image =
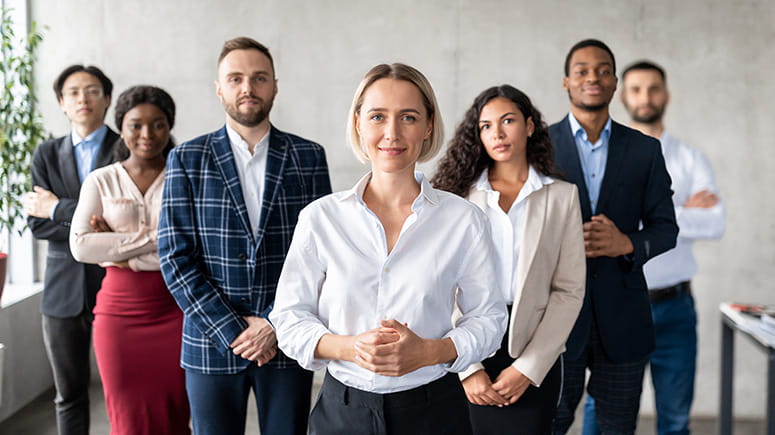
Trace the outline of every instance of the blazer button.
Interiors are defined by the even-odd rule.
[[[594,273],[592,273],[591,278],[593,279],[597,279],[598,275],[596,272]]]
[[[240,253],[238,256],[239,259],[244,261],[247,260],[247,255],[244,253]]]
[[[246,297],[242,297],[240,300],[241,302],[246,304],[250,302],[248,298]]]

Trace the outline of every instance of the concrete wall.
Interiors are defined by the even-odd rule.
[[[8,417],[45,391],[52,387],[53,380],[43,345],[39,308],[41,292],[17,303],[0,309],[0,343],[5,344],[4,361],[0,366],[2,370],[2,383],[2,402],[0,406],[0,423]]]
[[[770,81],[773,65],[771,43],[775,38],[775,2],[767,0],[713,0],[583,1],[401,0],[379,3],[352,1],[305,2],[296,0],[232,1],[150,1],[115,2],[31,0],[32,17],[48,27],[37,71],[46,126],[55,135],[67,134],[68,124],[55,102],[49,85],[58,72],[71,62],[97,63],[115,80],[117,93],[133,84],[148,83],[163,86],[175,97],[179,110],[175,134],[180,141],[219,127],[225,119],[213,87],[216,56],[224,39],[245,34],[266,43],[275,54],[280,91],[271,117],[276,126],[319,141],[326,147],[335,189],[347,188],[366,170],[350,153],[344,141],[345,115],[361,75],[377,62],[404,61],[421,69],[435,85],[449,135],[476,94],[487,86],[508,82],[528,92],[552,123],[568,111],[567,97],[561,89],[562,65],[567,48],[580,39],[597,36],[610,44],[622,66],[639,58],[650,57],[666,66],[673,97],[667,116],[667,127],[676,135],[706,152],[713,164],[728,211],[728,232],[723,241],[699,243],[696,248],[701,267],[694,284],[700,315],[701,350],[694,412],[699,415],[715,415],[718,401],[719,301],[775,302],[769,285],[775,250],[775,207],[765,194],[775,182],[775,155],[770,151],[775,125],[770,119],[775,111],[775,90]],[[763,415],[765,357],[746,342],[738,343],[736,411],[741,415]],[[612,105],[615,119],[627,121],[618,101]],[[644,396],[644,411],[651,412],[650,397]],[[423,168],[429,173],[435,168],[432,162]]]

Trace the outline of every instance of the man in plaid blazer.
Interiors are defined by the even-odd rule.
[[[159,248],[162,272],[169,289],[184,313],[184,322],[181,364],[186,371],[186,382],[195,434],[244,433],[247,398],[252,387],[256,396],[261,434],[304,434],[309,411],[312,374],[277,350],[274,330],[266,319],[273,305],[276,286],[300,211],[306,204],[331,192],[325,153],[320,145],[278,130],[271,125],[268,117],[277,88],[272,59],[268,49],[252,39],[241,37],[225,42],[219,60],[216,92],[227,112],[227,125],[217,131],[186,142],[173,149],[168,157],[159,230]]]

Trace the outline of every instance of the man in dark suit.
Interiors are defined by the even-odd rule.
[[[563,391],[555,422],[555,433],[564,434],[572,424],[574,412],[583,393],[586,368],[591,373],[587,389],[597,404],[596,421],[604,434],[632,434],[636,426],[643,375],[648,356],[654,347],[654,335],[648,295],[642,267],[651,258],[674,247],[678,230],[672,200],[671,184],[658,141],[639,132],[612,121],[609,115],[609,105],[616,89],[617,82],[614,55],[601,40],[584,40],[573,46],[566,57],[563,87],[569,94],[571,110],[566,118],[549,128],[555,148],[557,169],[579,187],[587,262],[587,288],[584,304],[566,345]]]
[[[48,241],[48,250],[44,289],[41,306],[44,341],[53,374],[56,390],[55,402],[59,434],[89,434],[89,406],[88,389],[90,374],[90,352],[92,312],[104,272],[100,266],[77,263],[70,252],[68,240],[71,220],[78,201],[81,184],[90,171],[111,163],[113,159],[113,145],[119,136],[104,124],[104,118],[111,101],[112,83],[99,68],[94,66],[72,65],[64,70],[54,82],[54,90],[63,111],[71,122],[72,130],[68,135],[41,143],[34,153],[31,170],[33,190],[24,197],[25,210],[34,237]]]
[[[250,38],[241,37],[225,42],[219,59],[216,92],[227,113],[226,125],[221,129],[177,146],[169,153],[159,228],[159,249],[162,273],[172,294],[184,312],[184,326],[181,365],[186,371],[186,383],[195,434],[244,434],[247,398],[252,388],[256,397],[261,434],[305,434],[310,403],[312,374],[277,350],[275,333],[267,318],[274,301],[276,286],[300,211],[306,204],[331,192],[325,153],[320,145],[279,130],[270,124],[268,116],[278,88],[271,54],[266,47]]]

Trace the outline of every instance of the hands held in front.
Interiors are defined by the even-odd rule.
[[[495,382],[491,382],[488,376],[484,370],[479,370],[462,381],[463,386],[467,397],[470,402],[477,405],[489,406],[507,406],[516,402],[526,390],[530,384],[530,380],[515,368],[513,366],[509,366],[502,371],[498,376]]]
[[[688,208],[711,208],[715,206],[719,201],[718,196],[711,192],[707,190],[703,190],[693,194],[684,204],[683,207]]]
[[[320,339],[315,350],[315,358],[349,361],[375,373],[387,376],[401,376],[423,367],[446,362],[457,358],[457,351],[451,338],[435,339],[425,339],[418,336],[406,325],[392,319],[380,321],[381,326],[354,336],[327,334]]]
[[[274,329],[265,318],[250,316],[244,316],[245,321],[248,323],[248,327],[230,344],[234,354],[240,356],[245,359],[256,362],[260,367],[276,356],[277,350],[277,342]]]
[[[619,231],[615,224],[603,214],[592,216],[591,221],[583,223],[583,232],[585,247],[586,257],[591,258],[604,256],[615,257],[632,253],[634,249],[631,241],[629,237]]]
[[[49,218],[53,209],[60,199],[51,192],[39,186],[33,186],[33,192],[27,192],[22,200],[24,212],[30,216],[41,218]]]
[[[431,358],[427,353],[428,347],[425,340],[418,336],[404,324],[393,319],[381,321],[381,327],[365,332],[354,337],[353,345],[355,352],[354,362],[360,366],[375,373],[388,376],[400,376],[427,365]]]

